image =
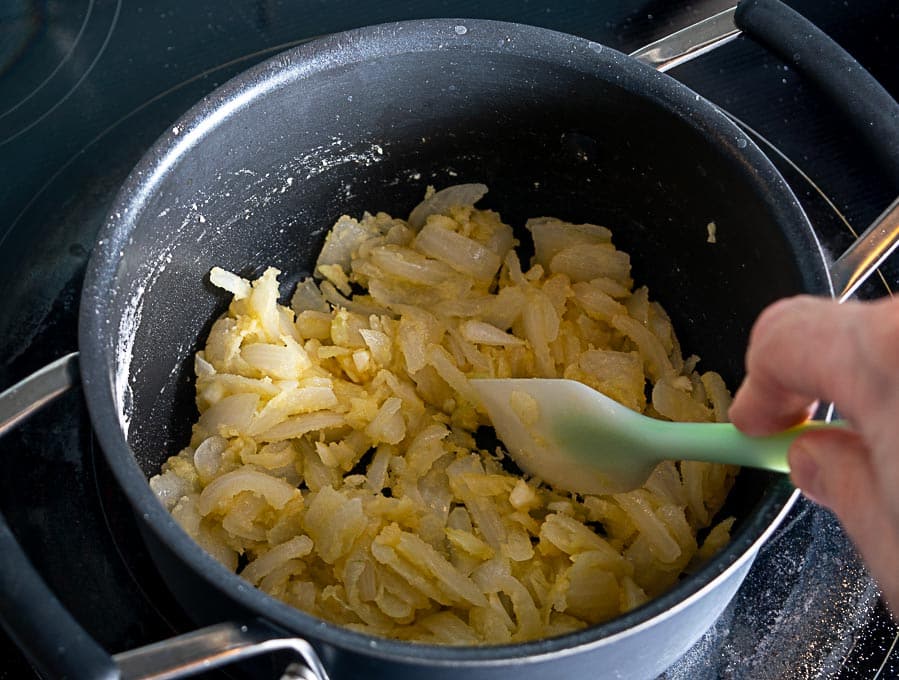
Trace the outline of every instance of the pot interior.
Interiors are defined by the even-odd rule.
[[[719,371],[733,390],[739,385],[749,330],[759,311],[774,299],[802,291],[825,292],[828,284],[820,251],[800,208],[774,169],[742,134],[706,103],[668,78],[598,45],[546,31],[482,22],[460,24],[433,22],[417,30],[395,25],[305,46],[266,63],[220,89],[170,128],[134,173],[117,200],[84,302],[109,319],[125,318],[112,333],[98,339],[108,382],[122,381],[119,397],[128,412],[127,440],[145,478],[157,473],[162,462],[186,444],[196,412],[193,402],[192,358],[217,315],[226,308],[228,295],[209,284],[208,271],[215,265],[252,278],[269,265],[282,269],[282,292],[289,298],[293,283],[310,272],[327,230],[341,214],[382,211],[405,217],[430,186],[483,181],[491,190],[479,205],[497,209],[527,247],[524,219],[544,215],[611,227],[616,245],[631,254],[635,282],[646,285],[671,316],[685,354],[699,354],[702,369]],[[746,471],[740,475],[729,510],[744,522],[762,509],[779,477]],[[121,419],[113,398],[100,405],[100,430]],[[707,242],[709,222],[716,224],[716,243]]]

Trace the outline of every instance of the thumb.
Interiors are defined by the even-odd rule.
[[[868,450],[863,441],[856,433],[845,430],[824,430],[805,433],[794,441],[789,452],[791,480],[810,499],[833,510],[837,513],[857,507],[856,501],[867,496],[865,489],[877,483],[872,474]]]
[[[899,572],[894,568],[899,562],[899,545],[893,513],[870,457],[870,453],[859,435],[849,430],[821,430],[807,433],[796,439],[791,448],[789,456],[792,480],[810,499],[832,510],[861,554],[892,608],[899,606]]]

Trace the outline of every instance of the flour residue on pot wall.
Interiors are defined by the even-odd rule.
[[[383,145],[372,142],[359,148],[349,149],[345,141],[338,137],[332,137],[330,144],[313,147],[307,152],[296,159],[296,169],[304,175],[304,179],[310,179],[322,173],[345,164],[352,163],[364,167],[368,167],[384,159],[385,153]]]
[[[220,201],[234,201],[235,187],[223,182],[222,188],[206,193],[202,191],[182,204],[174,204],[158,212],[158,219],[171,219],[180,212],[183,216],[164,243],[160,242],[158,252],[148,256],[140,263],[129,292],[127,304],[119,320],[115,360],[114,394],[121,428],[127,439],[134,414],[132,386],[140,369],[135,367],[135,341],[144,316],[144,298],[171,262],[177,245],[188,232],[196,242],[209,237],[210,229],[217,231],[229,227],[239,219],[251,220],[256,211],[295,189],[299,183],[348,164],[367,168],[387,157],[386,144],[370,141],[351,147],[343,138],[334,136],[326,143],[310,148],[289,162],[268,171],[258,168],[242,168],[231,174],[250,180],[243,202],[244,206],[228,219],[210,217],[211,206]],[[345,194],[350,195],[353,187],[349,183],[342,185]],[[205,274],[198,271],[197,285]],[[224,179],[221,173],[215,178],[219,183]],[[119,256],[126,259],[130,253],[122,252]]]
[[[145,296],[172,261],[175,244],[168,241],[157,258],[141,264],[139,274],[135,277],[128,297],[128,301],[120,317],[115,352],[115,373],[113,383],[114,396],[121,429],[124,436],[128,438],[134,409],[132,383],[135,376],[132,372],[137,334],[142,322]],[[187,218],[182,224],[182,228],[191,220]],[[126,252],[120,251],[119,256],[124,257]]]
[[[115,358],[114,395],[121,428],[126,440],[128,436],[133,408],[133,396],[129,380],[130,370],[133,357],[133,348],[137,329],[140,324],[144,286],[138,286],[136,291],[132,294],[130,303],[126,308],[119,322],[118,339]]]
[[[302,181],[309,180],[345,165],[352,164],[362,168],[367,168],[382,161],[387,157],[388,152],[386,143],[367,142],[350,149],[345,140],[339,137],[332,137],[328,143],[311,147],[301,155],[293,158],[288,162],[271,169],[244,167],[232,172],[233,177],[253,178],[241,193],[244,207],[242,217],[245,221],[250,220],[256,210],[268,205],[281,196],[296,189]],[[352,184],[342,182],[341,187],[346,198],[352,195]],[[231,225],[227,221],[224,226]]]

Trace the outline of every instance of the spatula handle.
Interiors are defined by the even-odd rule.
[[[843,421],[807,421],[807,422],[783,432],[774,435],[758,437],[748,436],[729,423],[664,423],[673,428],[677,428],[677,433],[671,432],[671,442],[677,441],[677,452],[672,451],[672,458],[724,463],[788,473],[787,453],[792,442],[802,433],[814,430],[844,428],[848,425]],[[655,433],[664,441],[666,428],[661,428]]]

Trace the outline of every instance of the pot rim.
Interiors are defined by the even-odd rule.
[[[815,272],[806,285],[816,292],[833,294],[822,251],[802,207],[779,172],[755,144],[714,105],[679,82],[615,50],[575,36],[524,24],[472,19],[431,19],[382,24],[334,34],[296,46],[239,74],[202,99],[169,128],[137,164],[117,194],[88,265],[79,314],[79,338],[82,378],[92,421],[108,464],[140,521],[164,544],[211,585],[271,622],[311,639],[370,656],[458,666],[506,664],[515,660],[558,657],[601,646],[633,634],[693,604],[753,558],[796,501],[799,493],[784,478],[770,484],[757,512],[743,523],[727,546],[697,572],[657,598],[606,623],[561,636],[522,643],[473,647],[454,647],[405,642],[358,633],[314,617],[281,602],[256,589],[211,557],[184,532],[153,494],[123,431],[122,394],[117,383],[116,353],[122,346],[107,346],[113,322],[107,281],[113,281],[119,258],[147,200],[166,173],[233,112],[281,87],[295,86],[307,76],[379,55],[457,49],[510,53],[547,62],[547,54],[568,54],[568,66],[597,75],[602,67],[641,85],[641,96],[688,123],[744,163],[747,179],[766,191],[777,192],[778,222],[812,247],[799,255],[802,272]]]

